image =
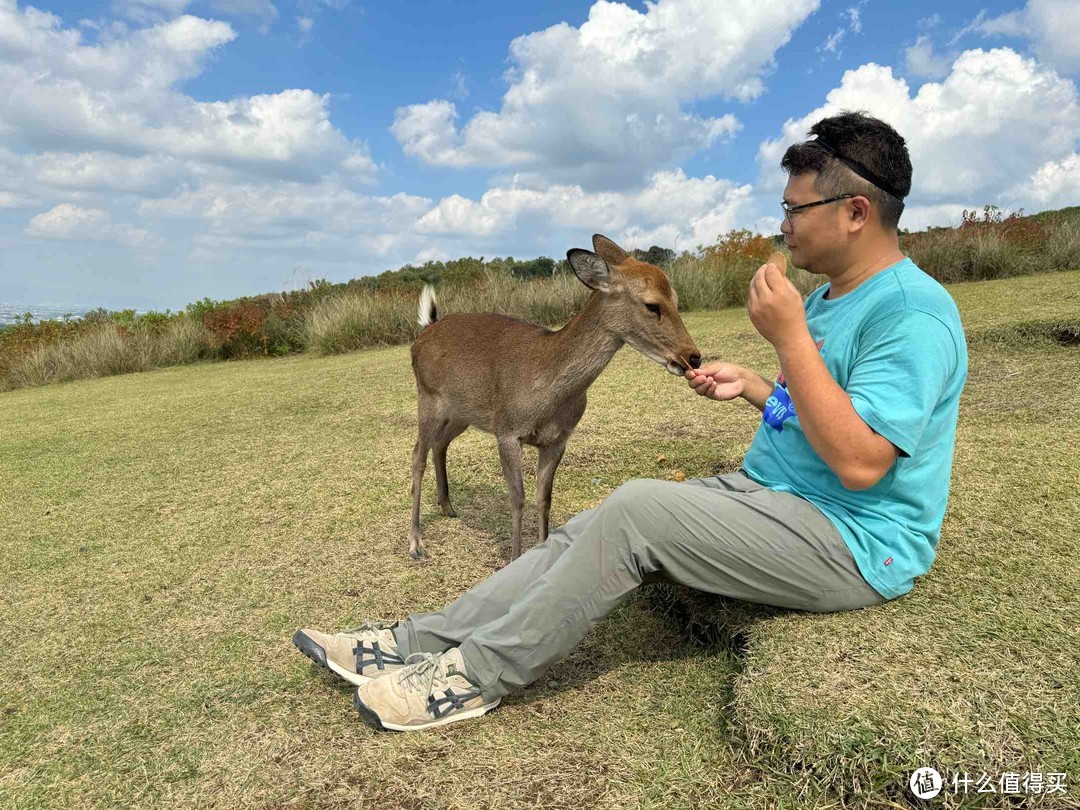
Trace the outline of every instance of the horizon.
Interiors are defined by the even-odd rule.
[[[544,4],[508,12],[490,1],[461,11],[429,0],[385,9],[346,0],[110,0],[88,3],[0,1],[0,64],[11,92],[0,103],[0,304],[175,311],[204,298],[227,299],[301,287],[316,277],[339,282],[412,264],[474,256],[560,257],[602,231],[628,249],[658,245],[682,252],[739,227],[772,236],[779,230],[780,156],[818,119],[844,109],[863,109],[895,126],[910,147],[915,176],[901,228],[958,225],[961,212],[990,204],[1031,214],[1074,204],[1080,199],[1080,43],[1069,34],[1080,21],[1080,4],[1054,0],[955,4],[944,10],[922,0],[902,9],[876,0],[759,2],[713,5],[687,0]]]

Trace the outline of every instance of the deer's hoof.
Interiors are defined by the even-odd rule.
[[[443,507],[442,511],[445,516],[452,518],[458,517],[456,512],[451,506]]]

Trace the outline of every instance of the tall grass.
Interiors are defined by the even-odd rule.
[[[710,310],[745,305],[752,277],[766,257],[726,259],[702,257],[685,254],[674,262],[669,271],[669,277],[678,294],[680,311]],[[822,276],[809,273],[797,268],[789,267],[787,276],[805,297],[828,279]]]
[[[369,346],[405,343],[415,332],[417,302],[403,294],[375,294],[359,292],[341,294],[323,299],[308,312],[304,320],[303,331],[306,347],[321,354],[342,353]]]
[[[304,330],[307,348],[319,354],[341,353],[369,346],[398,344],[412,341],[418,333],[418,296],[402,291],[383,293],[352,291],[323,299],[308,312],[304,322]],[[584,302],[589,292],[574,276],[558,275],[548,280],[524,282],[488,271],[478,282],[446,287],[438,293],[439,313],[496,311],[541,325],[553,326],[567,321]]]
[[[1080,225],[1075,217],[1043,219],[1022,216],[1022,211],[1007,215],[993,206],[986,206],[982,212],[966,211],[958,228],[935,228],[926,232],[903,236],[901,247],[920,268],[942,283],[988,280],[1036,273],[1080,268]]]
[[[0,334],[0,390],[142,370],[206,359],[219,359],[309,351],[322,354],[346,352],[366,347],[411,342],[419,331],[416,321],[419,286],[426,276],[404,270],[400,278],[389,272],[380,284],[317,282],[309,290],[230,301],[202,300],[176,315],[101,312],[82,322],[22,323]],[[981,214],[965,212],[961,226],[903,235],[900,246],[923,270],[943,283],[999,278],[1038,272],[1080,268],[1080,217],[1006,216],[989,205]],[[449,262],[438,291],[440,313],[493,311],[552,328],[564,325],[583,304],[589,292],[566,267],[546,278],[522,278],[511,260]],[[747,231],[732,231],[710,245],[663,260],[683,311],[706,310],[744,305],[753,273],[775,248],[773,240]],[[805,296],[827,279],[791,267],[787,276]]]
[[[169,321],[160,330],[129,332],[111,323],[100,324],[70,339],[46,345],[28,354],[23,361],[13,366],[0,380],[0,389],[20,388],[81,379],[107,376],[189,363],[212,356],[207,332],[201,323],[185,316]]]

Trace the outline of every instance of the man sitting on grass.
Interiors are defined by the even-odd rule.
[[[913,173],[904,140],[888,124],[859,113],[844,113],[815,123],[809,134],[817,138],[789,147],[781,164],[789,175],[784,194],[783,232],[794,265],[830,279],[806,299],[774,264],[762,265],[751,281],[747,308],[753,325],[777,352],[780,371],[775,383],[737,365],[721,362],[685,372],[689,387],[712,401],[743,398],[764,414],[741,468],[732,474],[677,482],[643,479],[627,481],[598,506],[579,513],[539,544],[437,612],[412,614],[399,623],[373,622],[335,635],[300,629],[292,641],[306,655],[358,686],[353,702],[363,718],[378,729],[418,730],[482,715],[499,704],[501,697],[538,679],[549,665],[567,655],[595,624],[643,582],[665,581],[752,602],[817,612],[844,611],[875,605],[905,594],[933,562],[948,494],[960,394],[967,376],[967,351],[957,308],[948,292],[900,252],[897,226]]]

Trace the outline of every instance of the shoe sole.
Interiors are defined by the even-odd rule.
[[[357,689],[354,693],[353,700],[354,706],[364,721],[378,730],[404,732],[419,731],[449,724],[457,721],[479,717],[496,708],[501,701],[501,697],[491,703],[477,708],[456,712],[446,717],[437,719],[420,725],[403,726],[396,724],[383,722],[374,711],[364,704]]]
[[[297,649],[308,658],[318,665],[356,686],[360,686],[374,679],[344,669],[331,660],[327,659],[324,648],[301,631],[298,630],[292,638],[292,642]]]

